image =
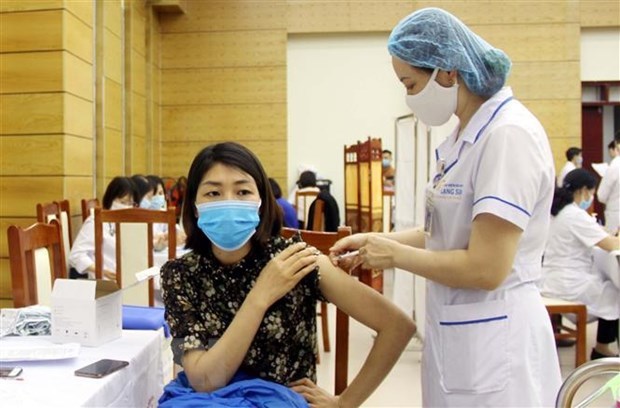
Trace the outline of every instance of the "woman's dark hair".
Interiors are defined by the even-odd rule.
[[[300,174],[300,175],[299,179],[297,183],[299,188],[311,187],[315,187],[316,185],[316,175],[314,172],[310,171],[305,171]]]
[[[583,188],[591,189],[595,188],[597,181],[596,177],[590,172],[584,169],[580,168],[571,171],[565,176],[562,187],[555,189],[551,210],[551,214],[555,216],[566,206],[570,204],[574,201],[574,193]]]
[[[153,194],[156,194],[158,186],[161,185],[165,195],[166,191],[165,185],[163,179],[158,176],[154,175],[147,175],[146,178],[149,184],[149,186]]]
[[[580,154],[581,154],[582,150],[580,148],[574,147],[572,147],[568,149],[567,150],[565,153],[567,160],[568,161],[572,161],[574,157]]]
[[[272,178],[269,178],[269,182],[274,195],[276,199],[278,199],[282,197],[282,192],[280,187],[276,180]]]
[[[211,242],[198,226],[195,206],[197,190],[205,174],[217,163],[236,168],[250,175],[256,183],[261,200],[261,204],[259,212],[260,221],[250,242],[264,249],[272,236],[279,235],[282,225],[282,216],[274,196],[267,176],[258,158],[248,149],[244,146],[233,142],[225,142],[208,146],[198,153],[191,164],[187,180],[187,187],[183,204],[182,218],[184,229],[187,235],[186,248],[191,249],[199,253],[209,253],[211,249]]]
[[[111,208],[112,204],[115,199],[123,197],[129,194],[133,198],[135,203],[135,188],[134,184],[130,178],[124,177],[119,176],[112,179],[108,185],[105,192],[102,200],[102,204],[103,208],[107,210]]]
[[[144,197],[151,189],[149,182],[145,176],[138,174],[131,176],[131,180],[135,183],[135,195],[134,200],[138,205]]]

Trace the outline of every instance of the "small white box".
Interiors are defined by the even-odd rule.
[[[51,325],[52,335],[52,341],[58,343],[77,342],[85,346],[98,346],[122,336],[122,292],[114,282],[105,280],[55,279],[51,300],[52,306],[51,313],[52,321]]]

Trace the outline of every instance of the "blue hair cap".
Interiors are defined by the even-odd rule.
[[[415,67],[446,70],[457,70],[470,91],[482,97],[490,97],[503,87],[511,67],[511,62],[508,56],[501,50],[493,47],[471,30],[453,15],[439,8],[423,8],[402,19],[391,32],[388,42],[388,49],[391,55],[396,57]]]

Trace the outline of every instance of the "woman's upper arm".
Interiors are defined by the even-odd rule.
[[[491,213],[481,213],[473,220],[468,250],[472,268],[479,271],[481,282],[476,286],[489,290],[495,289],[503,282],[510,272],[514,261],[522,231],[518,226]]]
[[[325,298],[351,317],[370,328],[377,331],[389,324],[394,324],[397,319],[406,318],[398,308],[375,290],[357,280],[339,268],[334,266],[326,256],[320,256],[318,261],[321,275],[320,282],[320,288]]]

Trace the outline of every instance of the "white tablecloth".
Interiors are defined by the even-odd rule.
[[[162,360],[162,351],[163,331],[124,330],[122,337],[96,348],[82,347],[78,358],[51,361],[2,363],[2,364],[23,367],[22,381],[0,379],[0,403],[2,407],[75,407],[79,406],[98,407],[114,406],[135,407],[155,407],[163,389]],[[129,361],[129,366],[100,379],[80,377],[74,375],[75,370],[104,358]],[[32,344],[50,343],[47,336],[40,337],[7,337],[0,339],[0,347],[9,343]]]

